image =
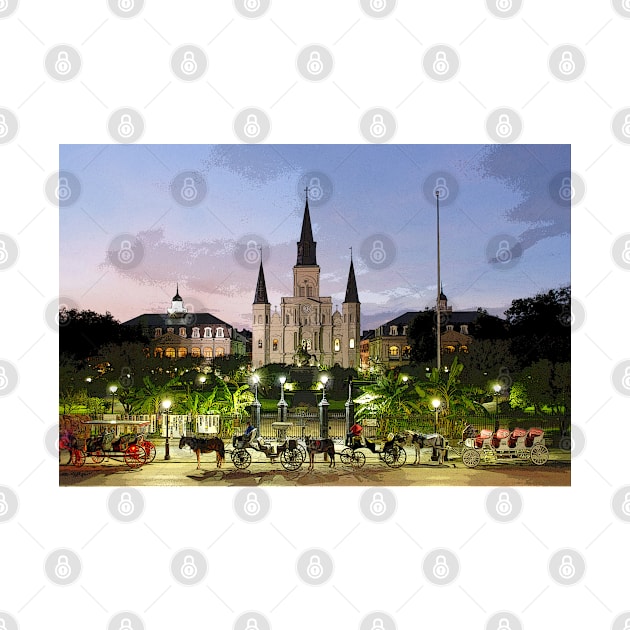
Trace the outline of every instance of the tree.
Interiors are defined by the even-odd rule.
[[[418,363],[435,361],[437,352],[437,334],[435,322],[436,314],[434,310],[428,309],[419,313],[411,322],[408,335],[411,343],[411,360]]]
[[[503,386],[509,387],[510,383],[503,382],[509,375],[514,373],[517,367],[514,358],[510,352],[510,342],[505,339],[480,339],[470,344],[468,352],[461,354],[461,361],[465,367],[464,375],[462,379],[465,384],[476,388],[481,392],[487,393],[492,390],[492,386],[498,382]]]
[[[511,341],[511,351],[522,368],[531,365],[542,359],[548,359],[551,363],[566,362],[570,361],[570,340],[571,296],[570,287],[561,287],[530,298],[513,300],[511,307],[505,312],[507,319]]]
[[[382,416],[393,415],[400,412],[409,414],[412,409],[411,401],[412,391],[402,375],[392,369],[378,377],[375,383],[360,387],[363,393],[358,399],[360,405],[357,411],[357,417],[376,414]]]
[[[142,387],[132,388],[130,404],[133,411],[140,413],[157,414],[161,412],[161,405],[164,400],[169,399],[174,407],[180,402],[183,397],[181,393],[176,391],[176,387],[180,385],[179,377],[174,377],[165,384],[157,385],[149,376],[145,376],[142,380],[143,384]]]
[[[474,323],[470,326],[470,331],[476,342],[480,340],[496,340],[508,338],[508,330],[506,321],[498,317],[488,314],[486,310],[479,308]]]

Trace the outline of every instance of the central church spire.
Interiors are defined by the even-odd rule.
[[[308,201],[308,188],[305,188],[306,199],[300,240],[297,245],[297,259],[296,266],[306,266],[317,265],[316,258],[316,243],[313,239],[312,229]]]

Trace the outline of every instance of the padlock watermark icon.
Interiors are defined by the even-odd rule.
[[[498,500],[495,507],[497,514],[504,517],[508,516],[512,513],[513,507],[508,492],[501,492]]]
[[[436,178],[434,189],[433,188],[434,195],[439,196],[440,201],[445,201],[448,199],[450,192],[445,178],[443,177]]]
[[[370,0],[369,5],[370,9],[375,12],[380,12],[384,11],[387,7],[387,0]]]
[[[437,579],[442,580],[447,578],[450,572],[449,567],[446,561],[446,557],[443,555],[438,555],[435,560],[432,571],[433,574]]]
[[[246,245],[243,255],[245,262],[249,265],[256,265],[260,262],[261,253],[258,244],[253,240],[249,240]]]
[[[373,264],[377,265],[381,265],[385,263],[387,259],[387,253],[384,248],[383,241],[379,239],[373,240],[372,248],[370,254],[370,260]]]
[[[72,191],[69,184],[67,177],[61,177],[60,175],[58,184],[55,190],[55,195],[59,201],[63,202],[68,200],[72,195]]]
[[[123,240],[120,245],[120,248],[118,252],[118,261],[124,265],[127,265],[133,262],[135,255],[131,245],[131,241],[127,240]]]
[[[57,58],[54,65],[54,69],[56,73],[62,76],[69,74],[72,70],[72,64],[70,60],[68,52],[64,50],[60,50],[57,55]]]
[[[306,570],[309,577],[316,580],[322,577],[323,573],[323,568],[320,556],[315,554],[310,557],[309,563]]]
[[[382,492],[375,492],[370,503],[369,508],[370,512],[375,516],[379,517],[384,515],[387,510],[387,506],[384,500]]]
[[[58,556],[54,571],[55,576],[61,580],[66,580],[70,578],[72,574],[72,568],[69,563],[68,556],[64,554]]]
[[[333,69],[334,61],[333,56],[329,49],[320,44],[311,44],[300,51],[297,56],[296,61],[297,70],[302,77],[310,81],[318,82],[330,75]]]
[[[513,128],[508,114],[500,114],[499,117],[498,122],[495,129],[497,135],[501,138],[507,138],[513,134]]]
[[[251,516],[255,516],[259,514],[261,510],[261,505],[256,494],[253,492],[249,492],[247,496],[246,500],[244,504],[244,510],[247,515]]]
[[[134,513],[135,507],[133,501],[131,500],[131,496],[129,492],[123,492],[121,495],[120,500],[118,504],[118,512],[123,516],[129,516]]]
[[[561,59],[559,63],[559,71],[564,75],[570,75],[574,73],[576,69],[576,64],[571,51],[563,51],[562,54]]]
[[[6,374],[6,370],[4,366],[0,366],[0,390],[4,390],[8,388],[9,384],[9,380]]]
[[[261,129],[260,125],[258,121],[258,116],[255,114],[248,114],[243,131],[248,138],[254,138],[260,134]]]
[[[7,136],[9,132],[9,128],[6,122],[6,117],[4,114],[0,114],[0,139],[5,137]]]
[[[6,244],[4,240],[0,239],[0,265],[1,265],[8,261],[9,255],[8,250],[7,252]]]
[[[309,56],[309,58],[306,66],[309,73],[313,75],[318,75],[324,70],[324,66],[322,61],[320,52],[316,51],[312,51]]]
[[[308,585],[318,586],[329,580],[332,575],[333,569],[333,563],[330,555],[326,550],[315,548],[304,551],[299,557],[296,566],[298,576]]]
[[[432,67],[434,72],[438,75],[444,75],[449,72],[450,66],[449,62],[444,51],[437,51],[434,59]]]
[[[198,64],[196,60],[195,55],[193,51],[188,50],[184,52],[182,61],[180,65],[181,70],[185,75],[190,76],[196,73],[198,69]]]
[[[132,11],[135,7],[135,3],[134,0],[118,0],[117,6],[121,11],[126,12]]]
[[[181,574],[185,579],[190,580],[195,578],[198,573],[198,569],[195,563],[193,556],[187,555],[184,559],[181,569]]]
[[[123,138],[129,138],[135,134],[135,128],[131,118],[131,114],[122,114],[119,122],[117,130],[119,135]]]
[[[375,138],[380,138],[384,137],[387,132],[387,128],[382,114],[374,114],[372,120],[369,130],[371,135]]]
[[[499,11],[503,12],[507,12],[511,10],[513,8],[513,4],[512,0],[496,0],[496,7]]]
[[[624,121],[621,129],[622,133],[625,137],[630,138],[630,114],[628,114],[624,117]]]
[[[246,10],[250,12],[254,12],[259,10],[261,6],[261,4],[260,0],[245,0],[244,5],[243,5]]]
[[[183,186],[181,192],[182,197],[187,201],[195,201],[198,195],[198,191],[195,183],[193,177],[187,177],[184,179]]]

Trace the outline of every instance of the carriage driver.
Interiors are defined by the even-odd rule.
[[[350,427],[350,431],[347,435],[347,446],[351,446],[354,439],[358,437],[362,444],[364,442],[361,438],[362,431],[362,427],[355,419],[355,423]]]
[[[233,436],[233,447],[236,447],[236,444],[237,440],[241,440],[246,441],[248,440],[250,435],[254,429],[250,421],[247,421],[246,426],[245,432],[242,435],[238,436],[237,435]]]

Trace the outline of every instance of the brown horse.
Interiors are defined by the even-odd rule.
[[[314,460],[315,454],[324,453],[330,456],[330,462],[329,467],[336,467],[335,460],[335,449],[333,439],[325,438],[312,439],[309,435],[305,439],[307,451],[309,458],[309,471],[314,469]]]
[[[179,448],[181,449],[187,446],[197,455],[197,469],[200,469],[200,454],[215,451],[217,454],[217,468],[220,468],[225,457],[225,446],[222,440],[216,437],[208,438],[200,438],[188,436],[185,436],[180,439]]]

